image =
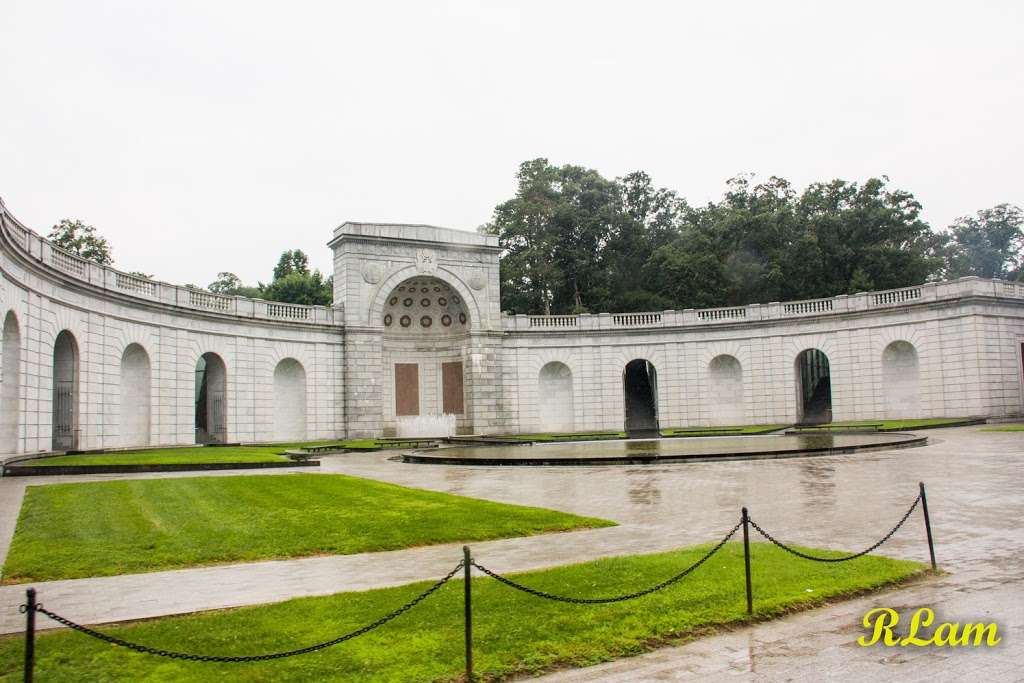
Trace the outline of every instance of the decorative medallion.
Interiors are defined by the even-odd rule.
[[[431,302],[429,298],[422,298],[420,302],[422,307],[429,307]]]
[[[449,327],[452,323],[452,319],[450,315],[446,314],[441,317],[441,322],[444,327]]]
[[[407,315],[403,315],[400,319],[400,325],[404,328],[410,327],[411,322],[411,318]]]
[[[432,319],[429,315],[425,315],[420,318],[420,323],[423,327],[428,328],[432,325]]]
[[[439,297],[438,302],[439,305],[443,307],[443,306],[447,306],[448,302],[447,298],[443,297]]]
[[[425,294],[428,293],[429,293],[430,289],[427,287],[423,287],[420,291]]]
[[[362,271],[362,275],[365,282],[369,284],[377,284],[382,279],[383,273],[383,265],[379,263],[371,263],[364,264]]]
[[[474,271],[469,276],[467,280],[468,285],[474,290],[482,290],[486,284],[486,281],[482,273],[478,271]]]
[[[416,264],[417,272],[424,274],[434,274],[437,269],[437,254],[433,250],[425,249],[418,249],[416,253]]]
[[[410,297],[408,297],[403,300],[403,305],[406,307],[411,307],[413,303],[413,299]]]
[[[440,292],[441,290],[440,286],[434,286],[433,289],[434,292]]]
[[[397,304],[398,300],[398,296],[394,296],[389,299],[389,305],[393,306]]]
[[[466,324],[467,320],[466,314],[464,313],[460,313],[459,316],[459,320],[462,325]]]
[[[393,316],[389,313],[387,314],[386,314],[384,318],[384,322],[385,326],[391,326],[393,321]]]

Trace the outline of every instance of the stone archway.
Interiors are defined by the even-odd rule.
[[[53,363],[52,450],[73,450],[78,448],[79,440],[79,371],[80,362],[78,345],[72,333],[65,329],[58,334],[54,342]]]
[[[625,412],[625,430],[628,436],[659,436],[657,389],[657,374],[655,366],[645,359],[635,359],[626,364],[623,374],[623,385]]]
[[[20,384],[21,335],[17,318],[12,310],[6,314],[3,326],[2,347],[2,394],[0,398],[0,448],[0,454],[11,454],[18,452],[18,431],[21,408],[20,395]]]
[[[920,417],[919,398],[920,391],[918,354],[915,347],[910,342],[899,340],[887,345],[882,354],[882,371],[883,390],[885,397],[885,418],[909,418]]]
[[[274,433],[273,438],[277,441],[301,441],[306,439],[307,431],[307,385],[306,372],[302,364],[294,358],[285,358],[279,362],[275,368],[273,377]]]
[[[541,432],[571,432],[574,428],[574,395],[572,370],[565,364],[558,361],[551,361],[542,367],[538,376],[538,389],[539,427]]]
[[[227,379],[226,366],[222,358],[217,353],[207,352],[198,359],[195,372],[195,441],[200,444],[223,443],[227,442]]]
[[[806,424],[824,424],[832,421],[832,393],[829,358],[824,352],[816,348],[812,348],[799,352],[794,363],[798,395],[797,406],[798,422]]]
[[[150,442],[151,394],[151,365],[149,355],[139,343],[131,343],[125,349],[121,358],[120,403],[121,439],[122,446],[147,446]]]

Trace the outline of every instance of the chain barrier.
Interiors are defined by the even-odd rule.
[[[561,596],[523,585],[509,578],[499,574],[479,564],[474,560],[470,560],[473,566],[488,576],[512,588],[544,599],[573,604],[603,604],[621,602],[641,597],[663,589],[681,580],[702,565],[723,547],[737,532],[742,524],[741,520],[707,553],[699,560],[681,572],[653,586],[636,592],[613,597],[591,598],[582,598],[567,596]]]
[[[310,653],[333,646],[365,634],[391,621],[417,605],[439,589],[454,577],[465,565],[461,560],[448,574],[410,601],[370,624],[331,640],[302,648],[281,652],[267,654],[243,656],[222,656],[202,655],[165,650],[130,642],[92,629],[69,620],[44,608],[40,605],[35,605],[35,611],[69,628],[102,641],[138,652],[172,659],[198,662],[239,663],[280,659]],[[22,605],[23,611],[27,611],[27,606]]]
[[[832,558],[809,555],[790,547],[772,536],[753,520],[749,519],[749,524],[771,543],[796,556],[813,561],[834,563],[852,560],[866,555],[875,550],[889,540],[903,525],[921,502],[922,498],[919,494],[910,507],[900,520],[884,537],[874,544],[860,552],[845,556]]]

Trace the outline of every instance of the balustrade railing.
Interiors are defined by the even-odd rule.
[[[620,327],[656,326],[660,324],[662,320],[662,313],[629,313],[627,314],[612,314],[612,320],[614,325]]]
[[[717,321],[740,320],[747,318],[747,311],[745,307],[732,307],[728,308],[702,309],[697,311],[697,319],[703,322]]]
[[[873,303],[877,306],[894,304],[917,300],[922,297],[922,287],[908,288],[883,292],[875,293],[871,295]]]
[[[800,315],[813,314],[833,311],[833,299],[822,299],[787,303],[783,305],[783,310],[786,315]]]

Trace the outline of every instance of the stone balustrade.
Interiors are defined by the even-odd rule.
[[[175,285],[134,275],[103,266],[64,251],[23,225],[12,216],[0,201],[0,222],[6,240],[32,259],[51,267],[67,276],[111,292],[178,307],[211,313],[248,318],[341,326],[342,315],[335,315],[334,307],[287,304],[243,297],[217,294],[203,290]]]
[[[770,320],[841,314],[897,307],[972,296],[1024,299],[1024,283],[1011,282],[973,277],[965,277],[953,281],[929,283],[916,286],[877,292],[863,292],[852,295],[839,295],[835,297],[791,302],[776,302],[735,307],[621,314],[598,313],[594,314],[543,316],[507,315],[503,317],[503,329],[509,331],[609,330],[627,328],[663,328],[713,324],[747,323]]]

